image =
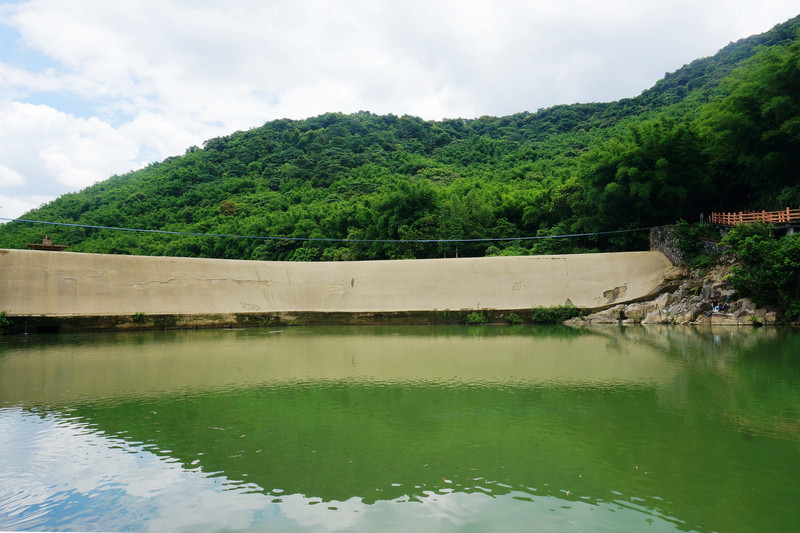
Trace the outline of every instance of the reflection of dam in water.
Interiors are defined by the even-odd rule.
[[[437,328],[421,327],[421,335],[373,333],[370,327],[352,327],[343,332],[333,327],[289,328],[277,331],[255,330],[112,334],[89,345],[31,348],[0,358],[0,402],[13,399],[17,402],[53,405],[96,397],[152,396],[180,390],[216,390],[231,386],[284,386],[302,383],[332,383],[413,385],[418,384],[456,385],[465,383],[498,386],[532,386],[603,387],[617,385],[652,387],[669,381],[675,373],[675,365],[666,358],[660,348],[647,343],[629,344],[615,348],[613,338],[566,329],[555,335],[554,329],[543,327],[529,335],[510,334],[468,335],[436,335]],[[617,350],[618,357],[608,357],[608,349]],[[142,342],[148,342],[148,349],[142,349]]]
[[[658,289],[672,263],[660,252],[634,252],[573,255],[312,263],[251,261],[91,254],[22,250],[0,250],[0,307],[13,317],[138,316],[162,315],[206,317],[209,322],[225,322],[224,314],[253,315],[275,313],[312,313],[333,314],[435,312],[467,310],[521,310],[533,307],[571,304],[581,307],[594,308],[644,297]]]
[[[113,333],[88,335],[92,343],[81,342],[82,336],[36,337],[48,341],[29,345],[16,336],[0,356],[0,401],[28,405],[57,405],[85,399],[136,396],[155,396],[182,391],[224,389],[231,386],[292,386],[302,383],[394,384],[399,386],[419,384],[455,385],[466,383],[494,386],[552,386],[599,388],[617,385],[654,388],[670,383],[682,358],[671,357],[691,346],[693,351],[719,356],[705,360],[717,372],[726,373],[733,360],[752,345],[776,337],[776,329],[736,332],[661,326],[626,328],[598,328],[528,327],[524,335],[514,328],[495,327],[485,328],[354,326],[346,328],[320,326],[311,328],[259,329]]]

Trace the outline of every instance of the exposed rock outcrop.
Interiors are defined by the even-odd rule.
[[[674,292],[661,294],[653,300],[649,301],[617,305],[599,312],[566,321],[569,325],[601,324],[667,324],[690,325],[699,324],[741,326],[774,325],[777,320],[777,313],[758,307],[749,298],[740,298],[725,277],[730,272],[731,264],[725,264],[716,267],[703,276],[688,275]],[[714,305],[715,296],[717,305]]]

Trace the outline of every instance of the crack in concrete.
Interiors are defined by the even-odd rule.
[[[129,287],[131,288],[137,288],[149,285],[164,285],[172,283],[174,283],[176,280],[173,278],[170,279],[166,281],[155,280],[139,284],[133,284]]]

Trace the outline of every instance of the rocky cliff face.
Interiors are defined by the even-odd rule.
[[[763,308],[758,308],[749,298],[740,298],[725,277],[730,272],[731,264],[726,263],[716,267],[702,276],[686,272],[685,277],[680,283],[678,289],[668,293],[663,293],[651,301],[617,305],[608,309],[583,317],[572,319],[565,323],[572,325],[607,324],[636,324],[723,325],[737,326],[774,325],[777,319],[776,313]],[[713,306],[716,295],[717,306]]]

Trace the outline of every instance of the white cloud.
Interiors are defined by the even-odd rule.
[[[172,460],[117,439],[111,439],[79,422],[49,416],[41,418],[17,409],[0,409],[0,464],[3,468],[5,489],[13,485],[17,495],[22,495],[8,513],[0,513],[0,524],[10,529],[49,529],[51,525],[78,531],[100,528],[109,531],[127,529],[135,525],[152,531],[238,530],[250,527],[258,514],[268,514],[277,507],[262,494],[245,493],[246,488],[224,487],[228,479],[208,476],[199,470],[186,470]],[[108,512],[111,504],[117,512]],[[66,504],[66,512],[58,507]]]
[[[85,186],[111,172],[123,161],[132,164],[138,153],[137,145],[124,137],[112,126],[95,117],[84,119],[60,112],[48,106],[27,104],[14,102],[0,107],[0,120],[4,126],[0,131],[0,162],[24,176],[26,184],[40,186],[44,182],[54,180],[58,183],[72,188]]]
[[[710,55],[731,41],[767,30],[799,12],[795,0],[725,1],[548,0],[492,2],[485,0],[457,0],[392,2],[388,0],[233,0],[229,1],[149,0],[122,2],[32,0],[0,6],[0,25],[17,34],[16,56],[0,63],[0,140],[15,147],[0,146],[0,164],[24,178],[25,184],[2,182],[0,194],[18,198],[47,191],[53,196],[171,155],[211,137],[261,125],[266,121],[283,117],[303,118],[330,111],[411,114],[430,119],[509,114],[564,103],[612,100],[634,96],[653,85],[660,77],[699,57]],[[50,61],[26,66],[25,51]]]
[[[0,164],[0,186],[13,186],[22,185],[25,183],[25,179],[17,172],[9,168],[4,165]]]

